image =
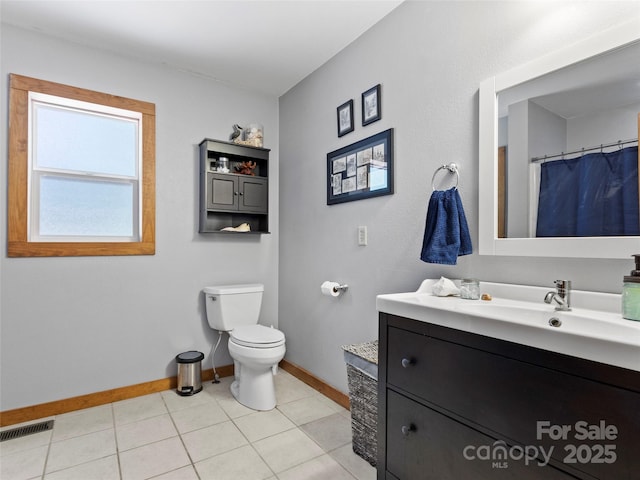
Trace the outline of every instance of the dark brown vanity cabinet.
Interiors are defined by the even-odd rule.
[[[633,371],[414,320],[380,313],[378,455],[378,479],[418,480],[423,479],[481,480],[486,479],[602,479],[629,480],[637,478],[640,470],[640,373]]]
[[[200,144],[200,233],[227,233],[243,235],[254,233],[268,233],[268,171],[269,149],[241,145],[215,140],[205,139]],[[236,173],[235,167],[240,165],[244,162],[255,162],[254,175],[248,175]],[[221,231],[224,227],[235,227],[244,223],[250,224],[250,232],[241,233]],[[221,156],[228,159],[229,172],[221,172],[218,168]]]

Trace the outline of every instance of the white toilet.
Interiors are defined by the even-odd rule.
[[[260,284],[213,286],[204,288],[207,316],[210,327],[221,332],[229,332],[228,350],[234,361],[235,379],[231,386],[232,395],[243,405],[256,410],[272,410],[276,405],[275,390],[273,376],[277,371],[278,364],[285,354],[285,338],[282,332],[272,327],[268,327],[258,324],[264,286]]]

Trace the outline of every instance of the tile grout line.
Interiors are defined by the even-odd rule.
[[[160,394],[163,404],[164,404],[170,419],[174,427],[178,437],[183,447],[192,468],[198,480],[202,480],[195,466],[195,463],[185,443],[181,433],[174,419],[171,411],[164,396]],[[185,467],[183,466],[170,471],[175,471]],[[169,472],[164,472],[162,475]]]
[[[45,460],[43,463],[41,479],[44,480],[46,472],[47,464],[49,460],[49,456],[51,451],[51,447],[53,442],[53,436],[55,428],[55,420],[57,416],[54,416],[54,421],[53,428],[50,433],[49,441],[47,445],[47,452],[45,456]]]
[[[334,461],[346,472],[356,480],[358,480],[357,477],[344,466],[334,458],[329,453],[343,447],[344,445],[337,447],[332,450],[327,450],[323,447],[317,442],[304,430],[300,427],[303,425],[299,425],[299,430],[304,434],[312,441],[318,445],[323,452],[323,454],[313,458],[318,458],[323,455],[327,455]],[[339,415],[339,412],[334,413]],[[304,424],[312,423],[314,421]],[[325,416],[321,418],[326,418]]]
[[[273,469],[262,455],[256,450],[254,443],[264,440],[289,431],[297,430],[304,434],[308,438],[323,452],[320,455],[314,456],[299,463],[291,466],[282,472],[282,473],[291,469],[299,466],[311,460],[318,458],[323,455],[328,455],[328,452],[324,450],[324,448],[307,435],[293,419],[288,416],[284,412],[280,410],[278,404],[274,409],[285,418],[290,421],[293,426],[287,429],[259,439],[254,442],[251,441],[236,422],[237,419],[243,418],[254,413],[260,413],[260,411],[256,411],[239,417],[234,418],[228,417],[234,426],[240,433],[247,442],[247,443],[256,453],[276,478],[278,478],[278,473],[273,470]],[[245,445],[217,454],[207,459],[214,458],[220,455],[242,448],[247,445]],[[224,411],[222,407],[216,399],[214,399],[217,405]],[[195,470],[195,463],[192,463]]]
[[[230,418],[233,424],[243,436],[247,440],[248,444],[251,448],[258,456],[264,464],[265,464],[272,474],[271,476],[278,478],[276,473],[266,460],[255,447],[253,442],[251,442],[239,426],[235,423],[236,418],[243,418],[244,416],[234,418]],[[268,436],[264,438],[269,438]],[[242,448],[241,446],[237,448]],[[274,435],[269,435],[272,436]]]
[[[122,480],[123,476],[120,454],[118,440],[118,433],[115,416],[115,411],[114,402],[110,402],[110,407],[111,417],[113,426],[115,445],[115,450],[119,479]]]
[[[54,443],[59,443],[105,431],[109,430],[111,428],[105,428],[94,431],[84,433],[59,440],[54,440],[54,434],[56,426],[55,422],[52,430],[47,448],[47,452],[43,468],[43,472],[41,478],[43,480],[50,474],[54,474],[68,470],[112,456],[113,455],[108,455],[89,460],[76,464],[70,465],[47,473],[47,467],[52,447]],[[117,438],[112,403],[109,404],[109,408],[113,425],[112,428],[114,437],[115,449],[115,454],[118,465],[118,474],[120,479],[122,479],[119,457],[117,447]],[[54,415],[54,420],[58,417],[67,414],[62,414],[60,415]]]

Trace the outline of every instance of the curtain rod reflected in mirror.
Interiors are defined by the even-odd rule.
[[[562,152],[558,154],[549,155],[545,154],[544,156],[532,157],[530,161],[533,163],[552,159],[560,157],[561,158],[578,154],[583,154],[587,153],[591,151],[595,151],[599,150],[602,152],[604,148],[615,147],[621,148],[628,144],[638,143],[638,138],[623,141],[619,140],[619,141],[586,148],[581,148],[580,150],[576,150],[569,152]]]

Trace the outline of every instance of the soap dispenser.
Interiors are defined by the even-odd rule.
[[[640,254],[631,255],[635,258],[635,270],[631,271],[630,276],[624,276],[624,280],[622,296],[622,306],[623,318],[631,320],[640,321]]]

